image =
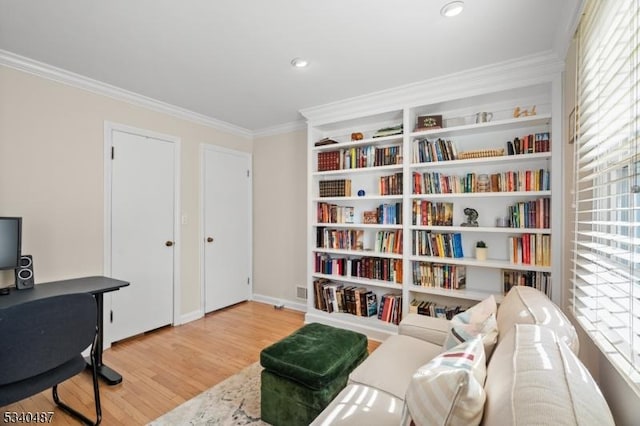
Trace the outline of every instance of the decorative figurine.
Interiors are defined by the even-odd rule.
[[[536,109],[536,105],[532,106],[531,110],[523,109],[522,110],[519,106],[515,108],[513,115],[514,118],[525,117],[530,116],[534,116],[537,114]]]
[[[477,221],[478,217],[478,213],[475,209],[471,208],[464,208],[464,213],[467,217],[467,221],[461,224],[461,226],[472,227],[477,227],[479,226]]]
[[[362,189],[360,189],[357,193],[357,195],[361,197],[365,196],[365,191]]]

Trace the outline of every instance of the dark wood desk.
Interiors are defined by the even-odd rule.
[[[87,358],[88,365],[95,363],[99,374],[110,386],[122,382],[122,376],[118,373],[104,364],[102,360],[103,344],[103,293],[115,291],[130,284],[128,282],[101,276],[92,276],[37,284],[33,288],[20,290],[13,288],[9,295],[0,296],[0,309],[29,301],[63,294],[80,293],[91,293],[95,297],[97,305],[97,338],[94,358]]]

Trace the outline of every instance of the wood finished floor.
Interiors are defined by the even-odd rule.
[[[286,309],[276,310],[270,305],[254,302],[245,302],[207,315],[203,318],[178,327],[167,327],[117,343],[103,353],[104,363],[124,375],[123,383],[110,387],[102,383],[100,387],[103,417],[102,425],[143,425],[167,412],[258,360],[260,352],[266,346],[286,336],[303,325],[304,313]],[[93,396],[90,375],[85,372],[58,386],[61,399],[94,419]],[[54,406],[50,389],[33,397],[2,408],[0,412],[31,412],[54,411],[53,425],[78,425],[77,421]],[[374,350],[380,343],[369,341],[369,351]]]

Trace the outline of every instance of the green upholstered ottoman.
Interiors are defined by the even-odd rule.
[[[304,326],[289,336],[262,350],[260,360],[263,370],[261,376],[261,420],[274,425],[308,425],[346,385],[349,373],[368,356],[366,335],[317,323],[312,323]]]

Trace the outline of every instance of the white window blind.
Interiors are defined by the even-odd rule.
[[[604,352],[636,385],[640,384],[640,160],[638,153],[639,107],[638,71],[639,61],[639,0],[595,0],[588,2],[578,30],[577,47],[576,126],[574,190],[576,211],[573,236],[572,293],[571,301],[573,313]]]

